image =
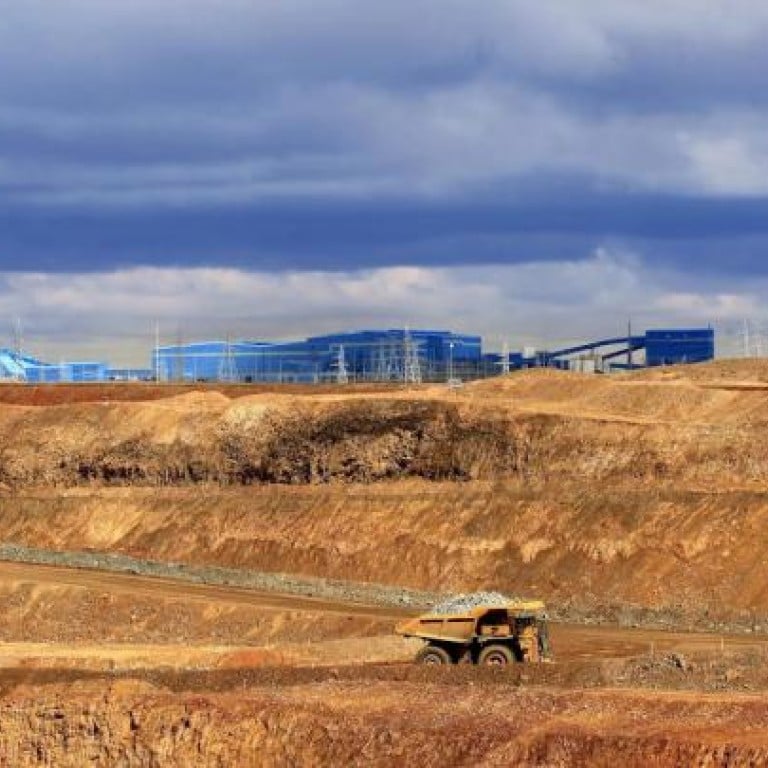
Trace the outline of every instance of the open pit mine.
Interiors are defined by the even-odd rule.
[[[18,766],[314,765],[755,766],[768,762],[768,364],[746,361],[722,362],[603,376],[543,370],[523,371],[451,389],[441,385],[387,386],[0,385],[0,764]],[[447,654],[448,663],[417,664],[434,632],[395,631],[459,595],[481,592],[544,601],[548,641],[510,629],[522,650],[505,656],[551,656],[551,663],[463,664],[466,653]],[[467,648],[484,634],[476,627],[462,641]]]

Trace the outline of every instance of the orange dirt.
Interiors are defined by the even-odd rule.
[[[230,693],[167,691],[162,687],[134,681],[30,684],[23,683],[2,697],[0,750],[15,767],[44,764],[61,766],[102,765],[377,765],[599,766],[698,765],[756,766],[768,761],[768,743],[764,729],[768,705],[763,698],[723,695],[704,698],[687,694],[655,694],[612,691],[564,692],[497,684],[458,687],[452,684],[330,679],[320,682],[242,686]]]
[[[513,593],[537,594],[575,616],[587,613],[629,623],[643,621],[643,609],[652,609],[675,625],[706,627],[719,620],[748,629],[768,628],[768,589],[762,555],[768,546],[768,495],[758,490],[711,492],[642,485],[587,489],[575,483],[539,487],[510,483],[428,483],[413,481],[365,486],[206,488],[204,494],[195,488],[101,488],[28,491],[1,499],[0,539],[47,549],[113,551],[147,559],[296,573],[448,591],[494,588]]]
[[[117,575],[11,565],[0,567],[1,750],[17,743],[16,764],[81,765],[85,759],[126,764],[248,764],[256,753],[264,764],[715,765],[766,764],[766,696],[736,697],[734,690],[767,691],[768,591],[763,553],[768,547],[768,365],[728,361],[604,378],[535,370],[449,390],[441,386],[332,388],[139,386],[0,388],[0,542],[52,550],[114,552],[145,559],[353,580],[447,592],[487,588],[544,597],[560,617],[606,621],[605,627],[553,626],[558,664],[493,677],[475,668],[440,671],[434,678],[403,662],[414,650],[390,634],[395,610]],[[632,624],[744,632],[740,637],[630,629]],[[209,669],[194,678],[184,668]]]
[[[0,638],[5,642],[31,641],[64,644],[88,643],[151,644],[246,646],[295,642],[311,642],[348,637],[363,638],[392,631],[393,612],[379,607],[346,605],[296,596],[264,593],[241,589],[198,585],[137,576],[0,562]]]
[[[559,661],[553,665],[519,666],[508,672],[468,667],[439,670],[407,665],[344,666],[354,662],[403,660],[414,653],[413,645],[389,634],[364,639],[326,640],[312,643],[276,642],[257,648],[172,642],[153,645],[118,642],[110,635],[98,642],[13,642],[0,644],[0,753],[7,765],[81,765],[85,763],[139,765],[192,764],[198,765],[303,764],[332,765],[467,764],[500,765],[760,765],[768,758],[768,738],[764,729],[768,698],[723,692],[723,688],[768,690],[764,639],[554,625],[552,634]],[[181,584],[154,578],[12,564],[0,566],[0,583],[32,586],[38,602],[25,607],[24,621],[34,614],[38,623],[27,631],[38,634],[47,617],[40,614],[40,601],[58,600],[64,612],[73,598],[57,588],[97,593],[112,600],[133,591],[139,604],[148,596],[165,610],[180,600],[213,609],[238,605],[254,610],[249,619],[268,619],[274,628],[304,618],[304,629],[332,614],[365,615],[366,608],[282,595],[255,595],[241,589]],[[104,603],[95,602],[89,618],[91,633],[122,620]],[[634,690],[630,687],[688,689],[664,693]],[[688,658],[685,669],[669,665],[668,659]],[[716,691],[703,696],[696,689]]]
[[[260,666],[279,662],[278,656],[263,653],[278,647],[290,662],[323,663],[351,663],[374,660],[397,661],[412,659],[421,642],[405,641],[392,633],[394,623],[415,613],[413,609],[365,605],[235,587],[194,584],[176,580],[71,568],[0,562],[0,652],[7,665],[12,658],[16,664],[48,656],[61,660],[74,656],[95,665],[98,658],[150,658],[153,652],[163,657],[163,665],[175,666],[203,657],[216,666],[225,657],[227,666]],[[560,663],[633,658],[649,653],[716,654],[722,647],[730,652],[752,651],[762,653],[768,650],[768,635],[723,635],[554,623],[550,632]],[[163,646],[174,650],[160,654]]]
[[[237,398],[262,393],[303,394],[334,393],[339,390],[333,385],[260,384],[184,384],[143,382],[139,383],[130,382],[65,384],[39,384],[35,385],[0,382],[0,403],[33,406],[46,406],[79,403],[108,402],[143,402],[161,399],[193,392],[219,392],[230,398]],[[355,393],[392,391],[401,388],[396,384],[374,383],[347,385],[346,390]]]
[[[762,574],[768,477],[768,443],[762,438],[768,419],[768,392],[744,386],[747,376],[758,387],[766,370],[733,362],[607,378],[536,370],[468,385],[456,392],[432,385],[413,391],[303,390],[300,395],[274,389],[233,399],[209,389],[149,402],[84,403],[46,407],[0,406],[0,538],[48,548],[113,550],[145,557],[376,581],[437,590],[485,588],[535,592],[558,605],[632,622],[645,607],[666,613],[672,622],[704,626],[723,621],[745,628],[768,626],[768,590]],[[125,398],[142,393],[142,387],[125,385]]]

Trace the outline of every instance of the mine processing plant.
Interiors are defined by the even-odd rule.
[[[36,383],[125,381],[267,383],[331,383],[399,381],[409,383],[470,380],[525,368],[548,367],[600,373],[644,367],[704,362],[715,358],[715,337],[713,328],[648,330],[641,335],[614,336],[555,349],[527,348],[521,351],[484,352],[481,336],[444,330],[404,329],[365,330],[310,337],[304,340],[284,342],[215,340],[155,346],[151,353],[151,365],[146,368],[115,368],[104,362],[88,361],[48,363],[19,350],[0,349],[0,380]]]

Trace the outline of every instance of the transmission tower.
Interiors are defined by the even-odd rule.
[[[185,362],[184,339],[181,327],[180,325],[177,330],[176,342],[176,346],[173,363],[173,379],[177,382],[183,382],[185,378]]]
[[[13,351],[17,357],[21,357],[23,353],[23,331],[21,317],[16,317],[13,322],[12,337]]]
[[[501,360],[501,370],[502,374],[510,374],[509,345],[505,340],[502,345]]]
[[[422,382],[422,378],[418,346],[417,342],[414,341],[407,327],[403,335],[403,381],[407,384],[418,384]]]
[[[156,321],[154,330],[155,340],[154,358],[155,370],[155,383],[159,383],[162,379],[160,365],[160,326],[159,321]]]
[[[749,327],[748,322],[745,318],[743,326],[743,336],[744,354],[744,358],[749,357],[750,352]]]
[[[336,382],[338,384],[347,384],[349,380],[348,370],[346,364],[344,346],[339,344],[334,363]]]
[[[374,349],[374,379],[380,381],[387,381],[401,378],[401,367],[398,360],[400,353],[397,342],[390,338],[377,343]]]
[[[745,357],[753,357],[760,358],[764,356],[764,345],[766,338],[766,329],[764,324],[759,321],[745,319],[743,327],[742,335]]]
[[[233,351],[229,336],[227,336],[225,346],[224,353],[220,361],[218,377],[220,381],[229,382],[235,381],[237,375]]]

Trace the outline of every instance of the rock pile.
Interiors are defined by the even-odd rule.
[[[479,606],[497,606],[501,607],[517,599],[497,592],[480,592],[456,595],[448,598],[434,605],[430,612],[434,614],[445,614],[462,613]]]

